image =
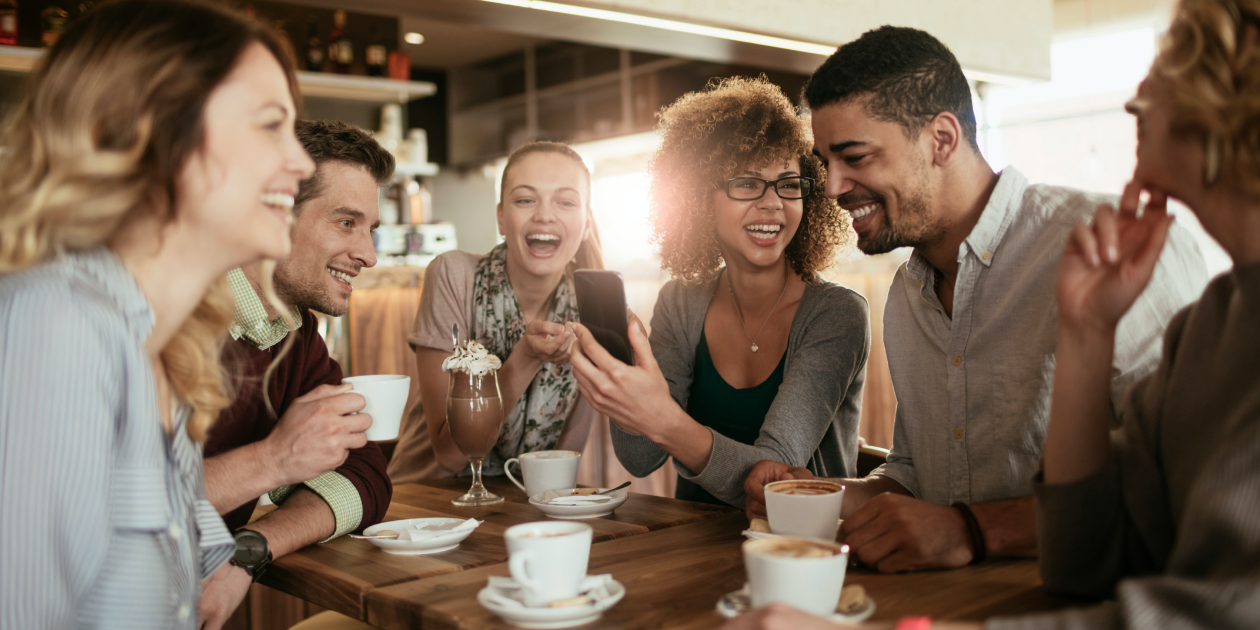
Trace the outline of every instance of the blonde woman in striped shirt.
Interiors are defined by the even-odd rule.
[[[23,99],[11,114],[0,160],[0,527],[0,628],[126,627],[196,629],[200,585],[235,551],[232,538],[204,494],[201,447],[210,423],[228,402],[218,356],[233,310],[224,274],[236,266],[287,254],[289,210],[300,180],[311,175],[314,166],[294,136],[297,96],[292,64],[276,35],[224,9],[185,0],[124,0],[100,6],[65,32],[32,73]]]

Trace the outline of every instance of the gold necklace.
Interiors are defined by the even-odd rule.
[[[771,318],[785,294],[789,284],[787,276],[785,272],[785,280],[783,289],[762,326],[755,337],[748,333],[747,327],[737,300],[734,294],[729,269],[727,270],[728,288],[741,323],[741,326],[751,342],[750,351],[755,353],[760,349],[756,342]]]

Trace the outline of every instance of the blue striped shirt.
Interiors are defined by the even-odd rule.
[[[205,496],[201,447],[186,435],[189,409],[181,404],[174,415],[172,435],[163,432],[152,366],[143,346],[154,325],[153,309],[132,276],[108,249],[64,255],[30,269],[0,276],[0,628],[196,628],[200,582],[230,557],[235,548],[232,537]]]

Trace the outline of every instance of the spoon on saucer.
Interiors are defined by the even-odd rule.
[[[616,487],[608,489],[594,494],[601,495],[605,495],[613,492],[617,490],[623,489],[631,485],[631,481],[627,481]]]

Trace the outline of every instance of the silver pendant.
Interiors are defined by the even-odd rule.
[[[752,352],[756,353],[757,352],[759,348],[757,344],[753,343],[750,348]]]

